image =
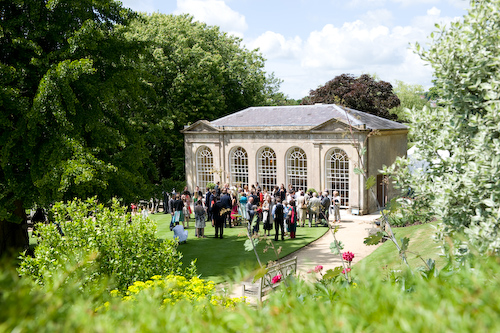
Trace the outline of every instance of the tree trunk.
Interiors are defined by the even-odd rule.
[[[14,223],[3,220],[0,220],[0,257],[3,257],[7,255],[17,257],[20,252],[29,248],[29,240],[27,226],[27,218],[21,201],[16,201],[14,215],[19,218],[20,223]]]

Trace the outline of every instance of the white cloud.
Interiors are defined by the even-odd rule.
[[[261,53],[265,54],[266,58],[268,59],[289,58],[293,58],[298,56],[302,48],[302,41],[300,37],[296,36],[295,38],[286,40],[283,35],[271,31],[267,31],[256,39],[247,43],[247,47],[251,49],[259,48]]]
[[[248,28],[246,21],[245,16],[233,10],[222,0],[177,0],[177,8],[174,12],[174,14],[190,13],[196,20],[207,23],[207,24],[220,26],[222,30],[242,38],[244,33]]]
[[[284,80],[281,88],[292,98],[300,98],[306,96],[310,89],[314,89],[341,74],[346,73],[357,75],[364,73],[377,74],[382,80],[392,82],[400,80],[410,84],[420,84],[427,88],[431,85],[432,75],[432,68],[425,65],[418,55],[409,47],[416,42],[425,44],[430,33],[435,29],[433,25],[437,22],[450,22],[456,18],[442,17],[439,8],[433,7],[427,11],[425,16],[417,17],[407,25],[390,27],[390,24],[385,24],[383,19],[378,23],[369,17],[376,17],[377,11],[368,13],[366,22],[359,20],[347,22],[341,26],[330,24],[325,25],[321,30],[312,31],[306,39],[302,40],[298,37],[293,38],[269,31],[263,34],[249,44],[253,47],[259,47],[264,56],[268,59],[266,69]],[[388,11],[380,11],[380,17],[390,18],[392,14]]]

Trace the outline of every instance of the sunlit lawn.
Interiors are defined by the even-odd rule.
[[[409,249],[410,253],[407,254],[408,261],[412,269],[414,269],[420,266],[424,266],[424,262],[418,257],[420,256],[425,260],[430,258],[436,261],[436,267],[440,268],[444,267],[445,259],[438,254],[440,254],[439,243],[434,242],[432,238],[436,231],[435,227],[437,222],[400,228],[392,228],[399,243],[403,237],[409,237]],[[388,240],[368,256],[360,261],[357,265],[380,269],[381,271],[389,269],[402,269],[404,265],[401,260],[396,247],[393,242]]]
[[[208,238],[196,238],[194,235],[195,230],[194,225],[194,220],[192,217],[188,231],[188,240],[186,244],[180,244],[178,250],[182,252],[184,265],[188,265],[191,260],[197,259],[196,265],[198,272],[204,278],[213,280],[219,282],[223,280],[225,275],[230,275],[240,267],[248,269],[255,268],[258,264],[255,255],[253,251],[245,251],[244,244],[247,239],[246,232],[246,226],[241,226],[224,229],[224,239],[218,239],[214,238],[215,232],[210,223],[206,223],[205,233]],[[282,247],[280,258],[301,248],[322,236],[328,229],[325,227],[307,228],[297,228],[296,239],[291,239],[287,238],[283,241],[275,242],[275,247]],[[163,239],[173,239],[173,232],[169,230],[169,226],[171,218],[169,214],[159,214],[149,215],[152,220],[157,222],[158,226],[159,237]],[[264,253],[265,244],[262,242],[257,245],[257,252],[262,263],[277,259],[273,251],[268,251]],[[271,230],[271,237],[274,241],[274,230]],[[263,233],[262,228],[261,224],[261,233]]]

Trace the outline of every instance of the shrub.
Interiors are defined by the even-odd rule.
[[[137,280],[144,280],[153,275],[183,274],[190,276],[194,274],[194,264],[183,272],[181,265],[182,254],[176,251],[177,242],[168,240],[162,241],[158,239],[155,225],[148,219],[144,219],[138,215],[134,216],[125,213],[125,208],[119,206],[118,202],[114,200],[111,207],[106,207],[94,198],[86,201],[75,200],[66,204],[58,202],[53,208],[54,222],[50,224],[39,225],[37,229],[38,244],[35,249],[33,258],[26,254],[22,255],[19,270],[20,274],[31,278],[39,284],[44,284],[58,272],[67,270],[67,267],[74,267],[81,272],[85,273],[86,284],[108,276],[114,280],[118,288],[123,289]]]
[[[112,297],[120,297],[124,301],[136,301],[145,294],[153,295],[158,301],[158,305],[173,305],[181,301],[187,301],[195,305],[204,305],[208,302],[213,305],[220,305],[233,308],[238,303],[244,302],[244,298],[231,298],[218,295],[215,292],[215,285],[213,281],[208,281],[195,277],[188,279],[183,276],[171,275],[164,277],[157,275],[146,281],[136,281],[123,292],[116,290],[111,291]]]
[[[118,298],[111,298],[108,293],[95,293],[98,302],[92,302],[91,298],[81,293],[71,284],[62,285],[57,288],[49,285],[42,288],[30,286],[16,276],[0,271],[0,331],[55,332],[69,331],[130,332],[146,331],[189,332],[203,330],[209,332],[261,332],[265,331],[316,332],[340,331],[347,332],[492,332],[500,330],[500,323],[498,319],[500,290],[500,266],[497,258],[491,257],[474,264],[474,269],[464,268],[458,271],[443,271],[425,278],[415,275],[400,273],[398,278],[382,281],[381,273],[355,265],[357,285],[350,285],[339,283],[313,284],[292,278],[287,285],[283,284],[264,301],[263,305],[256,307],[241,303],[227,309],[207,302],[201,309],[197,302],[181,301],[160,307],[156,295],[138,293],[135,302],[125,302]],[[105,300],[109,301],[109,311],[95,311],[96,306],[104,304]]]
[[[417,198],[412,199],[408,198],[399,198],[395,200],[396,209],[393,209],[386,211],[388,218],[389,223],[393,226],[403,227],[415,224],[423,223],[427,223],[431,221],[433,215],[427,201]]]

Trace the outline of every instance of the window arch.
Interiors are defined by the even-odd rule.
[[[231,182],[232,185],[236,185],[238,184],[243,187],[244,185],[248,185],[248,155],[245,149],[241,147],[237,147],[231,151],[230,158]]]
[[[326,174],[327,187],[329,191],[329,193],[333,194],[333,191],[338,191],[341,198],[341,206],[349,206],[349,159],[345,151],[341,149],[335,148],[328,152],[325,160],[326,164],[325,170]]]
[[[201,146],[197,151],[196,156],[196,185],[200,187],[201,189],[205,189],[209,182],[213,183],[214,179],[213,168],[214,170],[213,155],[211,149],[205,146]]]
[[[257,157],[258,167],[258,181],[262,189],[266,189],[270,190],[277,185],[277,173],[276,158],[276,154],[272,148],[266,147],[261,149],[258,153]]]
[[[307,189],[307,157],[303,149],[297,147],[290,150],[287,155],[286,163],[286,167],[287,183],[292,185],[293,189],[297,190],[301,187],[305,192]]]

